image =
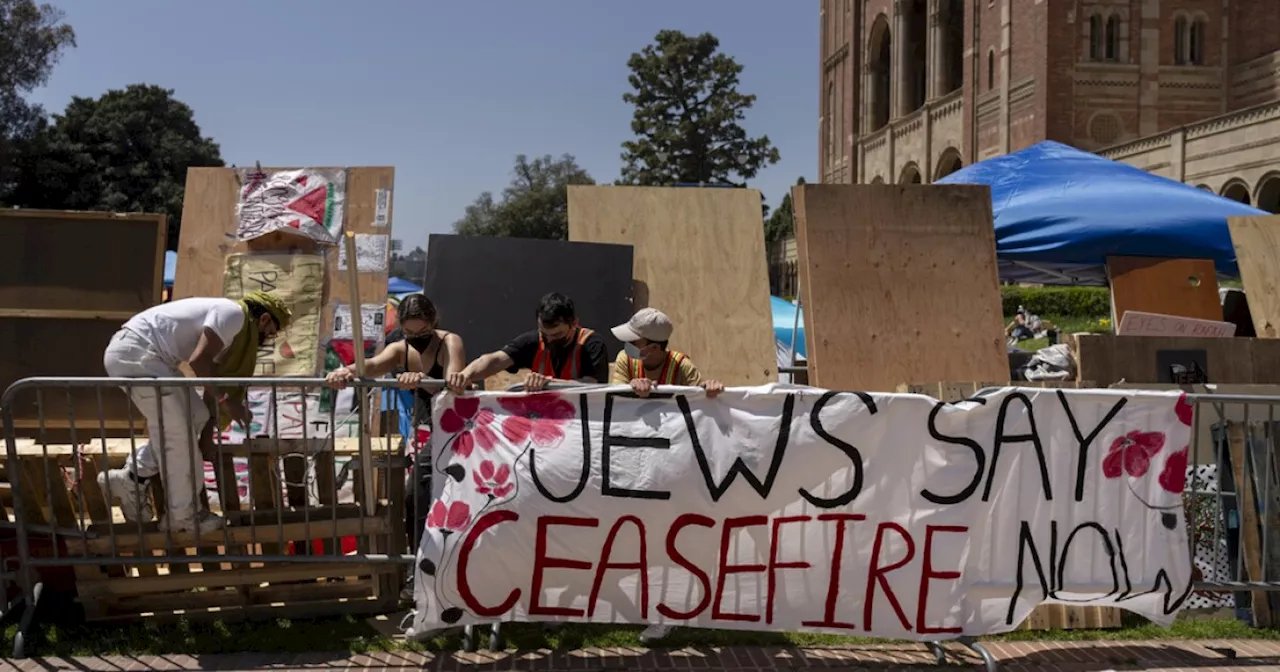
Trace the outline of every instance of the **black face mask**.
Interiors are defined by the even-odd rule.
[[[427,334],[405,339],[407,343],[421,354],[429,347],[432,342],[434,336],[431,334]]]

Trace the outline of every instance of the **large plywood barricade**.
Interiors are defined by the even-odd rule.
[[[1192,579],[1181,493],[1185,483],[1190,406],[1180,392],[1005,388],[979,401],[942,402],[921,395],[837,392],[772,385],[730,389],[714,400],[692,387],[641,399],[622,386],[532,395],[443,396],[436,409],[436,459],[451,474],[430,514],[417,569],[415,634],[450,625],[494,621],[571,621],[651,623],[775,631],[810,631],[927,640],[1013,631],[1040,603],[1123,608],[1169,625],[1191,592]]]
[[[975,185],[805,185],[793,187],[809,377],[811,384],[825,388],[892,391],[905,380],[1008,380],[1009,366],[1004,342],[989,188]]]
[[[634,308],[652,307],[667,313],[676,327],[669,346],[691,357],[706,377],[737,385],[754,385],[777,381],[777,364],[770,306],[759,191],[745,189],[597,186],[569,186],[569,238],[574,241],[631,245],[634,249]]]
[[[631,245],[587,243],[550,240],[448,235],[434,234],[429,237],[424,291],[438,309],[442,327],[461,336],[470,358],[498,350],[517,335],[536,328],[535,312],[542,296],[550,292],[564,293],[574,301],[579,322],[605,338],[611,360],[622,348],[609,329],[628,320],[632,312],[631,300],[633,255]]]
[[[19,379],[34,376],[76,377],[105,375],[101,357],[112,335],[133,315],[161,302],[167,217],[159,214],[129,214],[11,209],[0,211],[0,348],[6,354],[0,364],[0,391]],[[99,394],[90,388],[20,392],[9,402],[18,436],[41,436],[68,440],[72,423],[80,429],[79,441],[101,435],[126,436],[130,426],[129,399],[115,388]],[[141,431],[142,424],[135,414],[133,424]]]

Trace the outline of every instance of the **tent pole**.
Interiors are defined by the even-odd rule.
[[[790,353],[790,366],[795,367],[797,363],[797,354],[796,350],[798,327],[800,318],[801,302],[802,298],[801,293],[798,288],[795,304],[795,310],[793,324],[793,328],[791,336]]]

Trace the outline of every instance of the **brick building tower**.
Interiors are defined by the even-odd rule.
[[[821,181],[836,183],[929,183],[970,163],[1052,139],[1280,213],[1280,0],[820,0],[821,81],[820,168]]]

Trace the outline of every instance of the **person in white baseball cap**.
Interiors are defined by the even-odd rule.
[[[611,369],[610,384],[629,384],[638,396],[647,396],[655,385],[703,387],[709,397],[716,397],[724,388],[723,384],[714,380],[705,380],[692,360],[684,354],[667,348],[674,326],[667,315],[653,308],[645,308],[636,312],[627,323],[613,328],[613,335],[628,346],[626,351],[619,353]]]

